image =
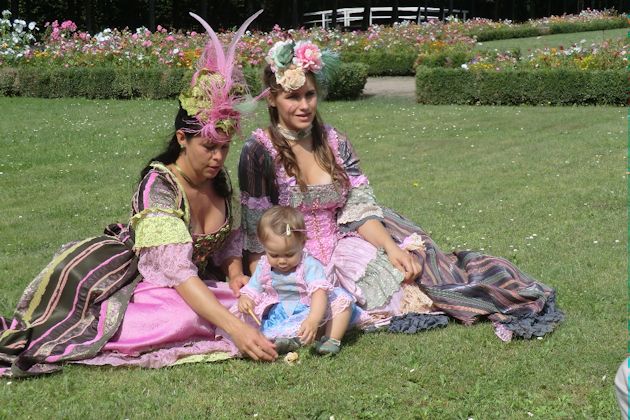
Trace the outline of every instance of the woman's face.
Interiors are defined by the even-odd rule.
[[[269,98],[269,104],[277,109],[279,118],[279,123],[286,128],[292,130],[297,131],[307,128],[313,123],[317,110],[317,93],[312,76],[308,75],[305,84],[297,90],[288,92],[284,91],[280,91],[277,95],[271,95]]]
[[[185,148],[180,157],[183,157],[186,163],[195,174],[206,179],[214,179],[223,167],[229,151],[230,145],[230,141],[220,144],[212,141],[212,140],[198,136],[186,139],[185,134],[181,130],[177,132],[179,144]]]

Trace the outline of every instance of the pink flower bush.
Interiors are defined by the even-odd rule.
[[[33,37],[20,44],[20,48],[0,49],[0,65],[81,66],[172,67],[191,68],[198,58],[207,40],[206,33],[171,31],[159,25],[154,33],[143,27],[133,31],[126,29],[106,29],[96,34],[91,34],[79,30],[74,22],[66,20],[60,23],[56,21],[44,25],[46,32],[38,43]],[[415,53],[429,53],[438,48],[461,48],[470,50],[476,43],[474,35],[486,30],[514,26],[509,20],[496,22],[485,19],[473,19],[463,22],[453,20],[449,22],[432,21],[418,25],[406,23],[384,26],[373,25],[366,31],[343,32],[335,29],[326,30],[320,27],[283,30],[278,24],[269,32],[247,32],[237,46],[241,66],[259,66],[265,63],[265,57],[270,47],[278,41],[292,41],[300,45],[295,55],[296,64],[314,69],[321,65],[319,51],[313,48],[313,44],[299,42],[309,40],[323,49],[329,49],[338,53],[343,57],[344,53],[364,54],[373,50],[391,50]],[[578,15],[556,16],[528,22],[530,26],[543,27],[556,22],[588,22],[619,17],[609,12],[587,10]],[[602,53],[613,54],[615,58],[611,63],[621,62],[625,46],[615,45],[598,49]],[[501,68],[514,57],[503,59],[498,55],[491,59],[483,56],[476,63],[491,62]],[[607,60],[588,60],[583,64],[585,55],[582,59],[583,66],[603,65]],[[232,39],[232,33],[219,33],[219,38],[226,43]],[[566,52],[572,48],[568,48],[562,53],[557,52],[549,55],[567,60]],[[545,52],[531,53],[536,57],[545,57]],[[574,58],[585,54],[573,52],[570,56]],[[542,58],[535,62],[542,66],[546,61]],[[7,35],[7,45],[11,45],[12,39]]]

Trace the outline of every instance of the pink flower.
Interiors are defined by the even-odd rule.
[[[76,31],[77,27],[75,23],[70,20],[66,20],[68,21],[64,21],[61,25],[61,29],[64,30],[68,29],[71,33],[72,32]]]
[[[301,67],[306,71],[316,72],[322,69],[321,53],[320,49],[313,43],[306,41],[299,41],[294,48],[294,56],[293,63]]]
[[[157,28],[156,28],[158,32],[161,32],[162,28],[162,27],[161,25],[157,25]]]
[[[142,46],[145,47],[150,47],[152,46],[152,42],[150,40],[146,40],[142,42]]]
[[[167,41],[173,42],[174,40],[175,42],[175,37],[171,35],[168,36],[164,39]]]
[[[198,34],[194,31],[192,31],[191,33],[190,31],[190,36],[193,37],[197,35]]]

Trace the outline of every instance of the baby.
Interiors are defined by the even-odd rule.
[[[306,239],[304,219],[299,211],[290,207],[273,206],[264,213],[257,227],[257,235],[265,250],[248,284],[242,288],[237,309],[244,314],[250,314],[257,322],[260,318],[261,330],[265,336],[275,341],[277,352],[282,353],[293,351],[303,345],[310,345],[318,336],[318,330],[325,325],[325,333],[315,344],[315,351],[321,355],[334,355],[340,351],[341,340],[352,318],[358,319],[360,310],[355,306],[353,297],[341,288],[335,287],[327,280],[325,270],[322,264],[304,250]]]

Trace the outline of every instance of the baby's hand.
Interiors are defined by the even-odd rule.
[[[312,319],[309,315],[303,322],[300,327],[298,331],[298,335],[303,345],[307,345],[311,344],[314,340],[316,336],[319,326],[319,321]]]
[[[253,310],[254,306],[254,303],[252,299],[244,295],[241,295],[238,300],[238,308],[241,313],[248,313],[248,312]]]

